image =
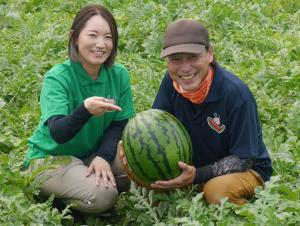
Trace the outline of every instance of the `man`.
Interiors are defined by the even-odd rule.
[[[167,69],[152,107],[166,111],[177,117],[186,128],[191,138],[193,149],[193,164],[189,165],[183,162],[177,163],[182,171],[181,175],[168,181],[157,181],[151,185],[151,189],[164,189],[181,188],[193,184],[199,184],[208,203],[213,204],[219,203],[220,198],[228,197],[229,201],[241,205],[254,195],[254,189],[258,186],[264,186],[264,182],[270,179],[272,172],[271,161],[262,139],[262,134],[255,99],[246,85],[236,76],[219,65],[214,59],[213,51],[209,41],[209,35],[207,29],[197,21],[189,19],[180,19],[170,24],[165,31],[161,56],[166,61]],[[130,178],[135,180],[139,185],[143,183],[137,179],[128,170]],[[121,149],[120,156],[124,154]],[[126,162],[123,158],[125,165],[126,169]]]
[[[166,61],[167,69],[152,107],[162,109],[172,114],[180,120],[186,128],[191,138],[193,147],[193,165],[188,165],[183,162],[179,162],[179,166],[182,170],[181,176],[168,181],[158,181],[150,186],[154,189],[161,189],[180,188],[192,184],[200,184],[208,203],[218,203],[221,198],[228,197],[229,201],[240,205],[245,203],[247,199],[253,196],[255,187],[264,185],[265,181],[269,180],[272,173],[271,161],[262,139],[262,133],[258,116],[256,102],[248,87],[236,76],[223,68],[215,62],[212,48],[209,42],[209,35],[207,29],[197,21],[189,19],[180,19],[170,24],[165,31],[161,55]]]

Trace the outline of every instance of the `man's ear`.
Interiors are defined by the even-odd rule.
[[[213,47],[211,46],[210,45],[207,51],[209,55],[209,62],[212,63],[214,59],[214,58],[213,54],[214,55],[213,51]]]

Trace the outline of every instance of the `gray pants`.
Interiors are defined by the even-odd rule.
[[[116,181],[117,187],[110,186],[105,188],[103,184],[99,186],[96,185],[95,172],[88,177],[85,176],[89,166],[94,157],[95,156],[91,156],[83,161],[75,157],[71,157],[71,162],[61,166],[55,169],[47,170],[39,174],[36,178],[37,181],[42,182],[40,187],[41,195],[47,197],[53,194],[62,201],[67,204],[76,204],[71,208],[87,213],[102,213],[112,208],[117,201],[118,193],[121,192],[128,191],[130,187],[130,182],[126,174],[124,174],[118,158],[117,156],[111,165],[112,172]]]

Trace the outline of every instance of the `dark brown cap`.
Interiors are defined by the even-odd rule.
[[[209,46],[209,37],[207,29],[201,24],[198,21],[190,19],[179,19],[170,24],[166,29],[164,36],[163,45],[163,49],[160,56],[162,58],[172,54],[181,52],[188,53],[199,53],[203,50],[204,46]]]

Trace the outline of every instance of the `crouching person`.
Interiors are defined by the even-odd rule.
[[[249,198],[253,196],[255,187],[264,185],[265,181],[269,180],[272,172],[272,167],[270,158],[262,139],[262,133],[257,110],[256,102],[248,87],[235,75],[222,67],[215,61],[212,47],[209,41],[209,35],[207,29],[197,21],[190,19],[180,19],[170,24],[165,31],[161,56],[166,62],[167,69],[152,107],[164,110],[174,115],[186,128],[191,138],[193,149],[193,165],[188,165],[182,161],[178,163],[182,171],[181,175],[170,181],[158,181],[152,184],[152,188],[161,189],[179,188],[192,184],[199,184],[208,203],[219,203],[220,199],[226,197],[232,202],[238,204],[244,204]]]
[[[62,63],[54,66],[45,76],[40,97],[41,115],[39,125],[29,140],[28,151],[23,165],[28,170],[42,168],[48,159],[57,166],[43,171],[37,175],[36,180],[40,182],[41,195],[48,196],[54,194],[55,198],[61,199],[65,204],[74,204],[73,208],[82,212],[97,214],[105,212],[111,209],[117,201],[118,193],[128,190],[130,185],[128,178],[123,172],[116,155],[118,142],[121,138],[123,130],[129,118],[134,115],[134,111],[130,86],[129,74],[125,66],[113,63],[117,52],[118,35],[117,26],[114,18],[108,10],[100,5],[90,5],[81,9],[75,17],[70,31],[68,49],[69,59]]]
[[[153,104],[152,108],[167,111],[176,117],[186,128],[190,136],[193,149],[193,157],[191,166],[182,161],[177,164],[181,169],[181,175],[168,181],[157,181],[150,186],[151,189],[166,190],[185,187],[192,184],[199,185],[200,191],[204,193],[204,197],[209,204],[218,204],[219,200],[226,197],[235,204],[243,204],[254,195],[254,189],[258,186],[264,186],[264,182],[270,179],[272,172],[272,166],[270,158],[262,139],[262,133],[257,110],[256,102],[248,87],[235,75],[225,69],[215,61],[212,47],[209,41],[209,35],[207,29],[197,21],[190,19],[179,19],[169,25],[165,31],[161,56],[165,60],[167,69]],[[120,148],[123,159],[124,169],[128,168],[122,145]],[[143,184],[133,176],[129,174],[139,184]]]

